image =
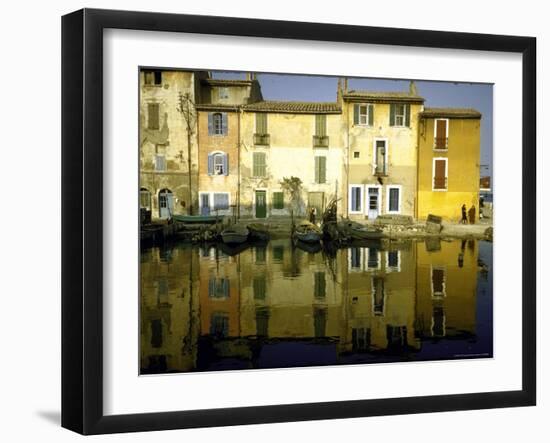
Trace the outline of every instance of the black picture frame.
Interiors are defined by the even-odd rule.
[[[64,16],[62,20],[62,426],[83,434],[94,434],[312,420],[510,407],[535,405],[536,399],[536,38],[525,37],[293,22],[237,18],[83,9]],[[108,28],[293,39],[508,52],[521,54],[523,70],[522,137],[523,183],[522,232],[522,389],[515,391],[493,392],[299,404],[291,404],[107,416],[103,412],[103,345],[102,341],[103,309],[102,291],[103,243],[103,150],[102,146],[103,128],[103,30]]]

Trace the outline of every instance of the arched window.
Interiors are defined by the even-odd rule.
[[[140,208],[150,209],[151,207],[151,195],[150,191],[146,188],[142,187],[140,189]]]
[[[213,116],[213,126],[214,134],[218,135],[222,135],[223,133],[223,117],[221,113],[214,113]]]
[[[228,154],[221,152],[216,152],[208,154],[208,175],[228,175]]]

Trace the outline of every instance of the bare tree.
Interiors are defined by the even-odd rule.
[[[192,183],[192,159],[191,155],[192,145],[192,136],[196,134],[197,116],[195,105],[189,93],[182,94],[180,91],[179,96],[178,112],[181,113],[186,125],[187,135],[187,148],[188,178],[189,202],[188,209],[189,215],[193,215],[193,206]],[[181,156],[181,157],[183,161],[183,156]]]

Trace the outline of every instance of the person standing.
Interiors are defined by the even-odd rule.
[[[475,224],[476,219],[475,218],[476,214],[476,210],[474,205],[472,205],[468,212],[468,216],[470,224]]]
[[[467,214],[466,206],[467,205],[463,204],[461,209],[462,213],[462,217],[461,222],[462,224],[466,224],[468,223]]]

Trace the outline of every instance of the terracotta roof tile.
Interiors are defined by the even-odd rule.
[[[377,102],[407,102],[422,103],[424,102],[424,98],[417,95],[411,95],[407,92],[395,91],[377,91],[355,90],[351,90],[344,93],[342,97],[346,100],[351,101],[367,100]]]
[[[267,112],[282,113],[320,114],[336,114],[341,113],[341,107],[335,102],[316,102],[282,101],[272,101],[268,100],[249,104],[244,107],[245,111]]]
[[[464,118],[477,119],[481,118],[482,114],[478,111],[474,109],[470,108],[425,108],[423,112],[421,113],[421,117],[426,118],[435,118],[439,117],[452,118]]]

